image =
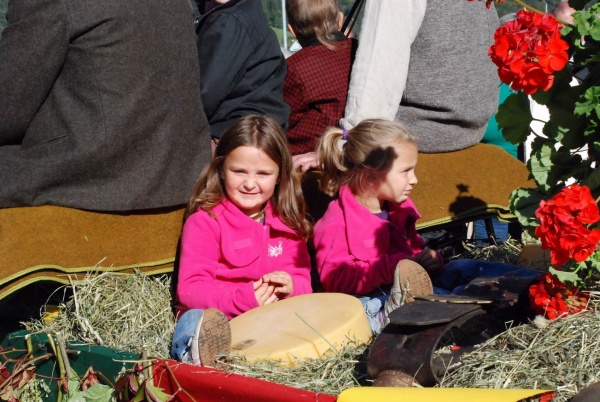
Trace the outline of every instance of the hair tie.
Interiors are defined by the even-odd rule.
[[[342,140],[347,140],[348,138],[348,130],[344,129],[343,128],[342,135]]]

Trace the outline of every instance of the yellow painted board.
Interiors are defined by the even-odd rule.
[[[378,387],[359,387],[345,390],[338,397],[337,402],[392,402],[396,401],[401,402],[511,402],[517,402],[523,399],[541,395],[552,391],[548,390],[512,389],[487,389],[465,388],[400,388]]]
[[[316,293],[293,297],[251,310],[231,320],[230,324],[232,333],[232,353],[243,355],[250,362],[264,359],[281,361],[285,364],[294,364],[295,359],[318,358],[331,349],[332,344],[336,349],[349,341],[367,343],[373,335],[362,304],[356,297],[337,293]]]

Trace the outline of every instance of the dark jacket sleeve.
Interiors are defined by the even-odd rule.
[[[209,122],[220,105],[239,83],[243,77],[246,70],[248,60],[254,52],[254,48],[245,29],[235,17],[227,13],[216,13],[202,28],[198,34],[198,47],[201,81],[201,92],[204,109]]]
[[[68,50],[68,22],[64,5],[62,0],[15,0],[9,2],[7,27],[3,30],[0,42],[0,146],[21,143],[28,126],[50,91],[61,69]]]

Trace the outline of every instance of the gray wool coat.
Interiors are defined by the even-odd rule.
[[[198,62],[191,5],[186,0],[11,0],[7,14],[8,24],[0,40],[0,208],[49,204],[101,211],[129,211],[180,205],[185,203],[203,166],[210,159],[210,132],[200,99]]]

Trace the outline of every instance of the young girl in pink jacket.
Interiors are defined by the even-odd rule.
[[[317,150],[318,158],[323,165],[322,189],[332,196],[337,194],[338,198],[331,202],[323,218],[316,224],[314,240],[317,266],[322,284],[326,291],[340,292],[361,296],[374,332],[379,332],[386,322],[388,313],[405,302],[412,300],[414,296],[432,293],[432,285],[428,273],[438,273],[443,267],[442,256],[435,251],[425,247],[424,242],[416,230],[416,220],[421,217],[409,196],[417,181],[414,170],[417,163],[417,147],[413,134],[401,123],[379,120],[365,120],[350,131],[333,128],[322,137]]]
[[[445,266],[439,253],[426,247],[416,228],[416,222],[421,216],[409,196],[418,181],[415,175],[418,153],[414,136],[402,123],[380,120],[365,120],[351,130],[331,129],[321,139],[316,155],[323,165],[322,189],[331,195],[338,194],[314,229],[317,268],[323,287],[328,291],[348,293],[360,297],[374,332],[379,333],[387,321],[388,313],[417,296],[434,293],[459,294],[470,281],[478,277],[504,276],[539,277],[539,272],[508,264],[461,259],[452,261]]]
[[[305,218],[305,207],[298,178],[293,172],[291,156],[281,126],[271,117],[250,115],[240,118],[224,135],[218,144],[213,160],[203,171],[189,202],[182,234],[176,296],[176,308],[179,318],[175,331],[171,353],[173,358],[198,364],[213,365],[215,352],[227,351],[230,343],[228,320],[256,307],[272,303],[284,298],[311,292],[310,263],[306,242],[311,233],[311,227]]]

